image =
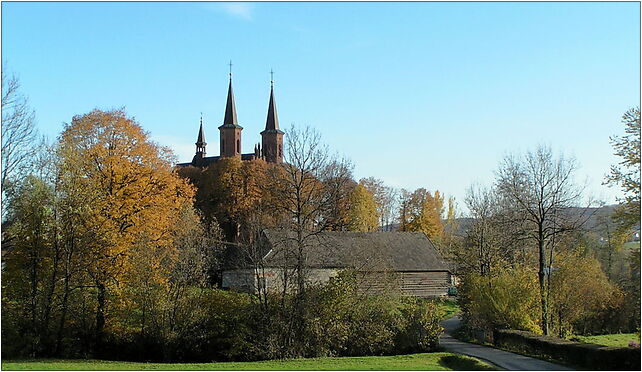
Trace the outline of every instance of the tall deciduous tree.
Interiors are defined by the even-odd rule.
[[[81,248],[82,266],[96,291],[96,311],[95,328],[96,342],[101,342],[107,317],[109,294],[119,289],[119,283],[126,280],[133,269],[132,259],[137,248],[144,241],[164,254],[149,256],[155,263],[150,266],[161,268],[163,260],[175,253],[160,248],[169,247],[173,244],[172,229],[176,216],[185,205],[191,205],[194,189],[172,171],[174,160],[169,149],[164,148],[149,140],[148,134],[121,110],[107,111],[95,110],[85,115],[76,116],[61,134],[59,146],[61,187],[64,194],[76,200],[77,208],[76,213],[81,215],[83,235],[92,239]]]
[[[372,177],[363,178],[358,182],[372,193],[377,206],[377,210],[380,220],[379,225],[382,230],[390,227],[391,221],[392,223],[395,208],[396,196],[396,190],[389,186],[386,186],[383,181]]]
[[[37,137],[35,125],[35,113],[30,107],[27,98],[20,91],[20,83],[15,75],[8,75],[8,70],[6,64],[2,67],[2,111],[1,172],[1,183],[3,199],[11,181],[24,174],[36,154],[35,148]]]
[[[444,197],[438,190],[433,194],[422,187],[411,193],[402,193],[400,216],[400,229],[403,231],[415,231],[425,233],[429,238],[439,240],[443,236],[444,228],[442,218],[444,211]]]
[[[490,274],[493,270],[501,261],[501,254],[500,233],[494,219],[498,213],[499,205],[495,191],[489,188],[484,188],[480,186],[471,186],[467,191],[466,200],[465,200],[473,220],[472,225],[468,230],[465,248],[458,252],[458,259],[464,271],[469,271],[476,272],[482,276]]]
[[[285,216],[284,227],[292,232],[291,238],[276,248],[277,252],[283,259],[283,291],[292,288],[296,297],[293,320],[294,336],[300,345],[304,344],[302,337],[306,330],[306,282],[309,271],[307,259],[312,239],[319,239],[318,234],[336,224],[336,206],[343,203],[340,199],[345,197],[346,185],[352,182],[351,171],[352,165],[346,160],[331,155],[326,145],[322,143],[320,134],[311,127],[300,128],[293,126],[287,132],[285,158],[284,163],[269,168],[269,183],[272,190],[270,199],[277,214]]]
[[[556,158],[549,147],[540,146],[522,156],[508,156],[504,158],[497,173],[497,189],[514,213],[514,222],[524,229],[524,238],[532,242],[538,253],[538,272],[542,318],[542,330],[546,335],[549,331],[549,282],[554,250],[559,240],[560,234],[578,229],[585,221],[585,214],[569,213],[569,209],[579,205],[583,189],[575,184],[573,178],[577,166],[575,160],[561,155]]]
[[[377,230],[379,218],[378,217],[377,205],[373,196],[367,188],[361,185],[357,185],[352,192],[350,196],[348,219],[348,227],[350,231],[371,232]]]

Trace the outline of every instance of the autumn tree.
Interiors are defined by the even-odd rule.
[[[439,240],[443,235],[444,229],[442,219],[444,211],[444,198],[438,190],[433,194],[422,187],[411,193],[402,191],[400,205],[400,227],[401,231],[413,231],[422,232],[432,239]]]
[[[257,214],[269,193],[266,180],[268,164],[262,159],[243,161],[235,157],[223,158],[203,169],[190,166],[177,168],[177,172],[196,187],[195,205],[203,214],[206,219],[216,221],[222,226],[226,241],[238,243],[247,238],[249,224],[255,222]]]
[[[583,188],[576,185],[573,178],[577,165],[573,158],[555,157],[551,149],[542,145],[522,156],[508,156],[504,158],[497,172],[497,189],[505,203],[505,207],[512,211],[512,224],[522,227],[525,241],[532,242],[538,256],[538,274],[542,317],[541,321],[542,329],[545,334],[549,334],[549,277],[555,250],[561,234],[577,230],[586,220],[586,213],[575,214],[569,212],[570,208],[579,206]]]
[[[94,287],[96,291],[95,337],[97,343],[102,342],[104,329],[108,316],[108,304],[111,293],[116,293],[132,272],[132,260],[139,249],[151,249],[163,254],[147,256],[152,267],[161,268],[165,259],[174,254],[164,248],[172,245],[172,228],[176,214],[186,205],[191,205],[194,190],[171,170],[174,160],[169,149],[160,146],[149,140],[149,135],[132,119],[121,110],[105,111],[95,110],[87,114],[74,117],[61,134],[58,152],[61,164],[58,178],[62,181],[60,186],[64,194],[73,198],[82,197],[82,203],[78,205],[78,213],[82,218],[81,233],[91,239],[81,250],[82,264],[89,282],[84,284]]]
[[[372,177],[362,178],[358,183],[363,186],[373,195],[379,217],[379,225],[381,229],[389,228],[392,222],[394,217],[397,192],[394,188],[385,185],[383,181]]]
[[[306,331],[306,322],[308,310],[306,306],[306,286],[309,269],[307,258],[313,239],[317,239],[320,232],[328,229],[335,221],[335,209],[344,195],[345,186],[352,181],[351,172],[351,165],[347,160],[338,158],[330,153],[326,145],[322,143],[320,134],[311,127],[300,128],[293,126],[287,132],[285,158],[282,164],[269,168],[269,183],[272,193],[271,200],[276,213],[286,216],[283,226],[291,232],[291,237],[277,246],[278,254],[283,258],[282,277],[284,294],[291,287],[295,296],[293,321],[291,325],[298,345],[304,346],[303,338]]]
[[[377,230],[379,218],[378,217],[377,205],[373,196],[365,187],[359,184],[354,189],[350,196],[349,203],[349,222],[348,227],[350,231],[354,231],[369,232]]]
[[[585,334],[586,330],[579,328],[583,320],[590,320],[600,313],[612,313],[622,299],[621,291],[610,282],[596,259],[589,255],[585,255],[573,250],[559,252],[556,256],[557,265],[551,276],[551,317],[550,321],[556,334],[561,338],[579,332]],[[609,314],[609,319],[613,316]]]

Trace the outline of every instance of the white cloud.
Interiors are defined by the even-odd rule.
[[[253,19],[253,15],[254,5],[250,3],[244,2],[229,2],[225,3],[210,4],[213,6],[209,8],[219,11],[222,11],[227,14],[232,16],[250,21]]]

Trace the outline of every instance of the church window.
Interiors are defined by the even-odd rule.
[[[279,148],[279,152],[278,156],[281,157],[282,155],[282,146],[280,143]]]
[[[239,153],[240,151],[240,140],[237,139],[236,144],[236,152]]]
[[[225,151],[225,140],[223,139],[221,139],[221,154],[222,156]]]

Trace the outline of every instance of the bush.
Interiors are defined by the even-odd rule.
[[[356,288],[354,275],[344,273],[329,283],[308,288],[304,296],[288,295],[284,298],[275,294],[269,295],[266,302],[259,301],[258,297],[243,293],[194,287],[183,287],[179,296],[172,297],[164,287],[147,288],[139,293],[119,293],[110,312],[104,338],[100,347],[87,346],[87,341],[91,342],[94,329],[92,308],[83,312],[79,307],[73,310],[78,316],[68,320],[59,357],[75,358],[88,357],[115,360],[161,362],[188,362],[243,361],[301,357],[383,355],[431,351],[436,347],[441,328],[438,323],[440,313],[434,303],[416,298],[381,295],[374,296],[359,292]],[[3,301],[3,357],[32,357],[35,339],[28,336],[28,324],[20,319],[7,301]],[[85,303],[80,297],[72,301],[76,304]],[[93,304],[90,295],[86,303]]]
[[[254,304],[250,296],[246,294],[213,289],[188,288],[187,293],[171,306],[161,306],[153,313],[147,316],[153,319],[143,328],[133,326],[138,314],[116,314],[120,317],[113,320],[106,340],[95,357],[120,360],[164,362],[202,362],[244,360],[248,359],[251,319]]]
[[[551,330],[561,337],[565,337],[571,334],[583,334],[602,333],[610,331],[619,331],[618,326],[623,321],[617,318],[623,314],[621,307],[624,301],[623,294],[619,289],[609,282],[599,263],[595,258],[588,256],[583,256],[575,252],[559,253],[556,258],[557,270],[552,273],[551,280]]]
[[[482,275],[475,273],[469,273],[463,277],[459,289],[459,300],[463,313],[464,322],[469,328],[490,331],[497,328],[507,328],[525,330],[540,333],[542,332],[537,323],[540,316],[539,297],[539,291],[536,279],[537,275],[534,271],[522,266],[517,266],[492,273],[492,275]]]
[[[414,298],[407,298],[381,295],[373,296],[357,291],[354,276],[349,273],[344,273],[325,285],[308,288],[304,299],[307,312],[303,321],[305,331],[303,338],[297,341],[295,316],[298,297],[290,296],[283,301],[277,297],[270,298],[269,306],[264,316],[268,325],[261,328],[264,333],[258,336],[265,348],[256,351],[266,358],[375,355],[385,355],[403,353],[431,351],[436,346],[438,337],[441,332],[437,310],[434,304]]]

